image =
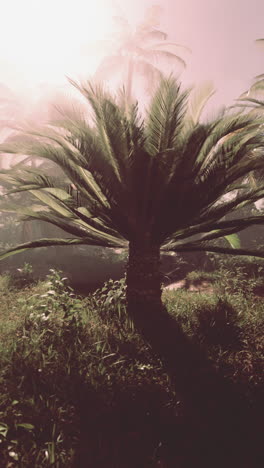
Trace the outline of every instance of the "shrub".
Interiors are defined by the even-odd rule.
[[[126,319],[117,327],[111,324],[110,316],[106,321],[102,320],[102,309],[108,310],[103,297],[112,297],[109,286],[108,294],[105,289],[88,298],[78,298],[67,285],[65,280],[57,270],[51,270],[42,288],[30,290],[21,299],[20,306],[24,319],[17,327],[14,338],[9,348],[9,360],[1,363],[0,431],[1,445],[6,463],[19,462],[21,466],[79,466],[78,454],[83,452],[88,466],[123,466],[130,458],[134,466],[138,466],[139,460],[151,458],[158,444],[157,435],[159,417],[167,413],[174,394],[169,388],[166,374],[162,371],[160,361],[153,356],[148,346],[133,330]],[[114,449],[108,447],[112,436]],[[124,433],[127,446],[123,447]],[[134,436],[138,440],[136,449]],[[113,311],[114,304],[109,301]]]

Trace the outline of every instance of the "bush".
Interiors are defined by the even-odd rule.
[[[106,305],[103,297],[113,297],[105,289],[87,298],[76,297],[58,271],[51,270],[45,283],[21,298],[20,310],[24,318],[16,330],[14,338],[9,347],[9,359],[1,362],[0,434],[2,450],[6,464],[18,461],[21,466],[79,466],[78,454],[86,459],[88,466],[138,466],[139,460],[151,458],[158,444],[158,422],[162,414],[166,415],[174,394],[169,389],[167,375],[161,369],[161,363],[152,354],[148,346],[133,330],[126,319],[117,327],[115,322],[102,320],[102,311]],[[113,449],[108,443],[113,437]],[[125,306],[121,297],[120,305]],[[97,309],[93,308],[98,300]],[[138,443],[135,449],[135,437]]]

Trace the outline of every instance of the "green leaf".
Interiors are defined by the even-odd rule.
[[[16,424],[17,429],[19,427],[20,427],[25,429],[31,431],[35,428],[35,426],[29,423],[20,423]]]
[[[226,235],[225,238],[230,245],[231,247],[235,249],[240,248],[241,245],[240,240],[238,235],[234,233],[235,234]]]
[[[71,211],[67,209],[65,205],[60,203],[58,199],[58,202],[53,196],[48,193],[44,193],[44,191],[42,190],[30,190],[30,191],[33,195],[44,203],[46,203],[48,206],[61,215],[67,218],[73,217],[72,216]]]
[[[8,432],[8,426],[4,423],[0,423],[0,436],[6,437]]]
[[[189,116],[192,120],[194,125],[198,123],[202,112],[209,99],[214,95],[216,91],[214,86],[212,82],[208,81],[203,83],[203,84],[194,88],[190,95],[189,104],[188,106]]]
[[[101,237],[97,239],[96,236],[93,238],[89,237],[85,238],[69,238],[63,239],[53,238],[41,239],[34,241],[18,245],[9,249],[5,251],[0,254],[0,260],[4,260],[3,259],[18,253],[21,253],[26,250],[36,248],[56,246],[61,246],[84,245],[96,246],[105,247],[111,247],[115,248],[117,247],[122,248],[126,246],[126,244],[120,240],[114,238],[110,236],[105,236],[105,239]]]
[[[7,250],[0,254],[0,260],[4,260],[3,259],[18,253],[21,253],[29,249],[35,248],[55,246],[79,245],[83,244],[87,244],[88,243],[83,240],[79,239],[41,239],[39,240],[30,242],[18,245]]]
[[[57,188],[44,188],[45,191],[50,193],[62,201],[65,201],[70,199],[71,197],[67,192],[61,189]]]

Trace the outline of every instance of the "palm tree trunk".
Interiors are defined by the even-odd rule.
[[[138,243],[131,242],[129,246],[129,256],[127,270],[127,294],[128,310],[134,320],[137,327],[142,331],[149,325],[144,321],[148,322],[150,314],[160,312],[162,307],[161,298],[161,286],[160,263],[160,247],[159,245],[146,242]]]
[[[160,250],[160,245],[147,242],[130,242],[129,249],[129,255],[127,269],[127,301],[128,313],[132,319],[136,328],[144,337],[148,341],[152,348],[162,359],[168,371],[173,374],[177,368],[177,373],[182,365],[182,348],[186,347],[186,339],[183,335],[175,319],[170,315],[162,304],[161,295]]]
[[[143,336],[151,346],[153,350],[162,360],[167,370],[172,377],[176,374],[183,372],[188,381],[186,370],[191,371],[196,364],[197,353],[191,353],[188,363],[182,359],[182,352],[189,348],[189,344],[176,321],[168,312],[162,303],[161,296],[160,249],[160,245],[145,242],[141,243],[136,243],[130,242],[129,249],[129,255],[127,269],[127,300],[128,314],[132,319],[136,328]],[[190,382],[185,382],[187,387]]]

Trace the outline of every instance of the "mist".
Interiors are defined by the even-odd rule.
[[[184,87],[197,86],[203,83],[215,92],[209,101],[206,116],[223,106],[230,105],[245,91],[249,89],[254,77],[262,73],[264,65],[264,49],[255,40],[263,36],[264,3],[260,0],[224,0],[220,2],[207,0],[178,2],[166,0],[159,4],[149,0],[121,1],[100,0],[95,3],[80,0],[63,2],[19,0],[14,0],[3,4],[2,20],[3,26],[0,32],[0,143],[8,141],[22,125],[44,125],[61,117],[59,110],[76,105],[82,107],[85,102],[69,82],[68,78],[79,81],[91,80],[95,83],[101,82],[113,92],[124,87],[132,99],[139,99],[142,115],[156,84],[160,73],[168,74],[172,73],[182,81]],[[140,37],[137,33],[138,25],[148,25],[148,20],[157,31],[161,31],[160,42],[164,42],[164,47],[149,56],[149,50],[156,42],[149,43],[139,53]],[[5,169],[21,161],[25,157],[1,155],[0,168]],[[127,55],[141,61],[134,68],[131,83],[127,79]],[[13,242],[25,240],[25,233],[16,225]],[[37,238],[42,228],[34,227],[30,232],[30,238]],[[123,258],[117,270],[117,276],[122,273],[124,264]],[[45,234],[52,237],[57,228],[53,228]],[[57,253],[58,265],[64,256]],[[161,53],[165,48],[169,52],[167,56]],[[40,164],[41,160],[35,160],[35,166]],[[32,161],[28,160],[27,165],[32,166]],[[97,252],[102,261],[103,255]],[[176,61],[172,54],[176,54]]]

